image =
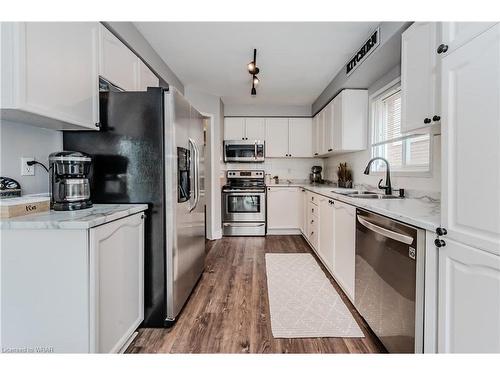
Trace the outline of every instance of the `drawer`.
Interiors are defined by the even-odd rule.
[[[311,214],[315,215],[319,215],[319,207],[314,203],[310,201],[309,203],[308,201],[308,207],[307,211],[308,213],[308,217]]]
[[[307,198],[308,202],[309,202],[315,205],[318,205],[319,201],[319,195],[316,194],[311,192],[307,192],[308,196]]]
[[[318,248],[319,237],[318,233],[319,225],[318,221],[317,216],[313,215],[311,215],[308,224],[308,238],[312,246],[316,249]]]

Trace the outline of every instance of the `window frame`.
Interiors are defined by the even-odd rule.
[[[373,151],[375,146],[389,143],[389,141],[374,142],[374,134],[377,111],[375,103],[383,97],[388,97],[394,94],[401,89],[401,77],[398,77],[382,87],[369,96],[369,129],[368,133],[369,141],[369,150],[370,160],[373,156]],[[429,166],[428,170],[423,171],[413,170],[395,170],[391,169],[391,176],[400,177],[420,177],[429,178],[433,177],[433,167],[434,155],[433,151],[434,145],[433,133],[428,128],[421,132],[405,134],[390,141],[391,142],[403,141],[412,137],[429,134]],[[385,168],[381,171],[373,170],[373,163],[370,169],[370,174],[376,176],[386,176]],[[402,147],[406,147],[404,141]],[[408,155],[404,154],[402,157]]]

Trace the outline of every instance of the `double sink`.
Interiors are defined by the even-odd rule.
[[[367,199],[403,199],[402,197],[390,195],[381,194],[376,192],[366,191],[361,191],[363,192],[355,191],[357,192],[344,193],[343,195],[354,198]],[[334,192],[336,191],[331,191]]]

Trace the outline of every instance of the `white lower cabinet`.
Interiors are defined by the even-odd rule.
[[[352,302],[354,302],[355,270],[355,244],[356,222],[356,207],[335,200],[334,205],[334,249],[333,273],[335,278]]]
[[[302,189],[298,187],[268,187],[267,196],[267,226],[268,234],[298,234],[300,233],[299,229],[303,220],[302,216],[303,208],[303,196]]]
[[[144,260],[144,222],[142,212],[90,229],[18,229],[2,230],[0,254],[1,274],[1,299],[0,346],[3,351],[24,348],[35,351],[49,351],[57,353],[107,353],[119,351],[143,320]]]
[[[334,201],[328,197],[321,196],[319,199],[319,218],[320,222],[319,233],[319,243],[317,251],[326,267],[332,272],[334,271],[334,254],[335,248],[334,244],[335,232],[335,222]]]
[[[462,244],[445,237],[446,246],[439,248],[438,307],[438,353],[500,353],[500,256]]]

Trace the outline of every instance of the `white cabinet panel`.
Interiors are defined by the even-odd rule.
[[[245,118],[241,117],[226,117],[224,120],[224,140],[245,140]]]
[[[334,135],[334,152],[346,152],[357,151],[366,149],[367,141],[368,117],[368,90],[345,89],[333,100],[337,99],[333,106],[334,116]]]
[[[324,151],[327,153],[332,152],[334,148],[334,104],[332,100],[323,110],[325,112],[324,119]]]
[[[290,118],[289,121],[288,135],[289,141],[289,152],[290,157],[312,157],[312,122],[311,118]]]
[[[266,118],[266,157],[288,157],[288,118]]]
[[[306,236],[307,234],[307,220],[308,214],[307,216],[308,199],[307,192],[305,189],[301,189],[301,194],[302,196],[300,209],[301,207],[301,227],[300,227],[302,234]]]
[[[283,229],[299,229],[301,226],[303,207],[303,194],[300,188],[296,187],[269,187],[267,194],[267,222],[268,230]]]
[[[448,230],[448,237],[481,249],[500,254],[500,117],[499,107],[500,99],[500,25],[497,25],[444,57],[442,63],[443,112],[442,127],[442,225]],[[479,175],[483,186],[487,187],[486,193],[478,193],[471,182]]]
[[[401,103],[402,109],[401,133],[405,133],[410,132],[439,122],[438,118],[437,99],[438,72],[436,47],[438,43],[437,36],[437,30],[438,24],[435,22],[414,22],[402,35],[401,87],[402,91]]]
[[[266,124],[264,118],[246,118],[245,123],[245,127],[246,131],[245,136],[247,140],[256,141],[254,140],[264,141],[266,137]]]
[[[446,246],[439,249],[439,286],[438,309],[438,352],[443,353],[500,353],[500,257],[459,243],[446,238]]]
[[[139,80],[138,89],[140,91],[146,91],[148,86],[149,87],[159,87],[159,80],[157,76],[147,67],[145,63],[140,60],[139,61],[139,75],[138,82]]]
[[[139,60],[137,56],[104,26],[100,25],[101,42],[100,43],[100,55],[99,74],[114,85],[119,87],[124,90],[129,91],[137,90],[139,86],[138,79]]]
[[[319,114],[317,114],[313,117],[312,124],[312,146],[313,156],[319,156],[319,151],[320,153],[319,146],[319,133],[318,129],[319,123]]]
[[[96,129],[95,124],[99,122],[98,99],[98,36],[99,24],[92,22],[40,22],[10,23],[1,23],[1,95],[2,119],[17,121],[48,128],[65,129]]]
[[[334,200],[321,196],[319,199],[319,219],[320,223],[318,252],[323,262],[332,273],[334,269],[334,259],[335,245],[334,241],[335,227],[335,219]]]
[[[346,293],[350,300],[354,302],[355,270],[355,232],[356,222],[355,224],[356,207],[337,201],[335,201],[334,206],[335,213],[334,220],[335,225],[334,248],[334,265],[333,269],[335,278]]]
[[[118,352],[142,321],[144,317],[143,305],[144,301],[144,221],[140,213],[127,218],[94,228],[90,229],[90,269],[92,288],[94,294],[91,299],[91,331],[95,333],[91,343],[94,347],[94,351],[100,353]]]
[[[496,24],[493,22],[442,22],[442,43],[447,45],[448,49],[446,53],[450,53],[461,46],[465,44],[491,27]]]
[[[326,128],[325,124],[326,112],[324,108],[319,114],[317,127],[318,151],[320,155],[323,155],[327,153],[326,142],[325,138],[326,132]]]

